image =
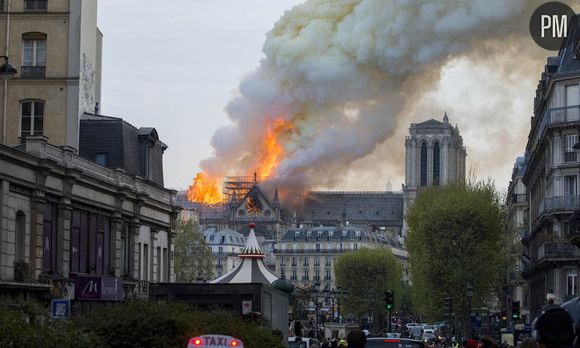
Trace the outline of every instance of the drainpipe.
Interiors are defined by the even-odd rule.
[[[2,141],[2,145],[7,143],[6,139],[7,109],[7,95],[8,81],[4,79],[3,98],[3,112]],[[10,20],[11,4],[11,0],[7,0],[7,5],[6,30],[5,52],[5,56],[9,57],[9,49],[10,45],[9,41],[10,37]]]

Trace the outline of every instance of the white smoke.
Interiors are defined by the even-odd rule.
[[[451,59],[465,55],[471,55],[486,44],[524,35],[528,35],[519,17],[528,16],[538,3],[524,0],[441,0],[428,3],[422,0],[353,0],[347,1],[311,0],[286,12],[267,36],[263,49],[265,56],[256,71],[244,79],[239,86],[239,94],[225,108],[233,124],[218,129],[212,139],[215,155],[201,162],[202,169],[214,177],[252,171],[269,120],[280,118],[292,121],[295,127],[291,135],[284,140],[285,156],[274,174],[279,182],[306,188],[316,185],[330,186],[342,177],[353,161],[366,157],[394,133],[406,104],[418,100],[429,84],[437,81],[440,68]]]

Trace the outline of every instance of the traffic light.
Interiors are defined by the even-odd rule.
[[[384,294],[385,308],[390,311],[394,309],[394,292],[391,290],[387,290],[389,291],[385,291]]]
[[[453,302],[451,297],[448,297],[444,298],[444,313],[446,318],[451,318],[453,311]]]
[[[512,319],[517,320],[521,319],[520,318],[520,301],[515,301],[513,302],[512,303]]]
[[[506,321],[507,319],[507,310],[506,312],[505,310],[501,312],[501,319],[502,321]]]

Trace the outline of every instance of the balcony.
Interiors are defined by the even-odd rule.
[[[580,210],[580,196],[576,195],[572,195],[568,196],[556,196],[550,197],[543,199],[539,206],[538,211],[538,217],[544,214],[565,213],[572,213],[575,211]]]
[[[46,67],[44,66],[21,66],[21,77],[24,78],[44,78],[45,76]]]
[[[48,0],[24,0],[24,11],[34,11],[43,12],[47,11],[47,8]]]
[[[547,242],[543,244],[539,247],[537,256],[538,263],[547,261],[562,260],[572,260],[580,258],[580,249],[573,245],[567,242],[563,241],[559,241],[555,242]]]
[[[548,109],[544,114],[531,142],[533,145],[532,149],[536,147],[536,146],[542,138],[545,129],[551,125],[556,125],[564,123],[575,122],[580,122],[580,105],[575,105],[577,106],[572,106]],[[528,158],[528,154],[526,152],[526,159]],[[527,168],[527,162],[526,165]]]
[[[566,151],[564,154],[564,158],[565,162],[576,162],[577,160],[577,156],[576,152],[572,151]]]

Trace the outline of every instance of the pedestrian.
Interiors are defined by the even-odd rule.
[[[347,343],[344,337],[341,337],[338,342],[338,348],[347,348]]]
[[[574,340],[574,322],[570,314],[564,309],[560,307],[552,307],[544,310],[532,323],[532,336],[537,340],[539,348],[568,348],[573,346]]]
[[[350,332],[347,337],[347,344],[349,344],[345,347],[352,348],[364,348],[365,345],[367,340],[366,335],[364,332],[358,329],[355,329]]]
[[[330,348],[329,342],[328,341],[326,337],[324,337],[321,344],[321,348]]]
[[[490,336],[485,336],[481,338],[479,343],[477,347],[480,348],[498,348],[497,344],[494,338]],[[468,340],[468,344],[469,346],[469,342]]]

